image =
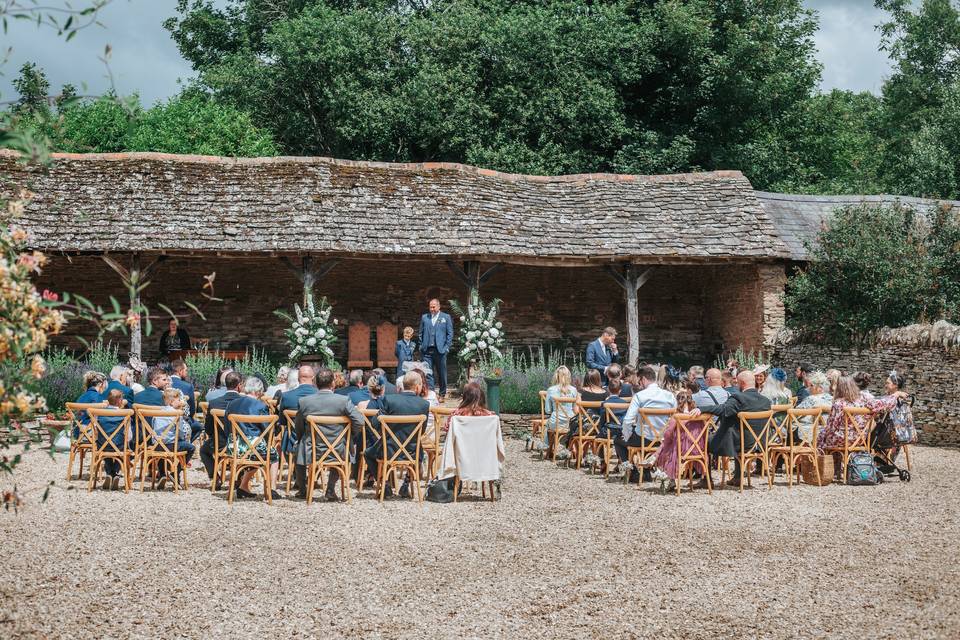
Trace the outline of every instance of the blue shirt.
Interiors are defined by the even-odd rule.
[[[134,402],[134,392],[131,388],[122,384],[116,380],[110,380],[106,389],[103,395],[103,399],[106,400],[109,392],[115,389],[121,391],[125,400],[127,401],[127,405],[128,409]]]

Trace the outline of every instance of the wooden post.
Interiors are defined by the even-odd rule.
[[[128,292],[129,311],[136,311],[139,315],[141,308],[141,291],[148,276],[155,266],[165,260],[166,256],[160,255],[144,268],[142,265],[140,253],[133,253],[131,257],[130,268],[125,267],[108,255],[101,255],[102,260],[115,272],[120,276]],[[142,319],[130,327],[130,353],[142,359]]]
[[[296,266],[288,257],[280,257],[283,264],[303,283],[303,304],[306,305],[307,295],[312,293],[316,283],[339,263],[339,259],[331,259],[323,261],[319,266],[314,267],[312,256],[303,256],[300,268]]]
[[[636,364],[639,357],[639,324],[638,301],[638,290],[650,277],[654,270],[653,266],[640,273],[634,265],[627,264],[621,271],[612,266],[607,266],[607,271],[624,290],[626,302],[626,320],[628,336],[628,351],[630,364]]]

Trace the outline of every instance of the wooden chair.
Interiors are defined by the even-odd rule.
[[[458,426],[475,421],[490,422],[485,424],[497,428],[489,433],[492,439],[487,445],[494,450],[499,450],[503,446],[500,420],[499,416],[457,416],[451,423],[455,422]],[[456,470],[453,480],[453,502],[457,503],[462,488],[461,475],[462,467],[456,446],[452,448],[454,463]],[[477,479],[481,487],[481,494],[484,499],[488,490],[490,503],[496,501],[495,484],[499,479]],[[450,428],[455,428],[452,423]]]
[[[199,406],[200,411],[198,415],[198,422],[205,423],[209,405],[209,402],[201,401],[197,403],[198,408]]]
[[[278,453],[279,457],[278,470],[278,483],[282,481],[284,470],[286,470],[286,493],[290,492],[294,478],[295,458],[295,454],[284,452],[282,448],[285,436],[289,435],[292,438],[295,431],[295,421],[297,410],[291,409],[287,409],[282,412],[282,421],[280,424],[280,432],[278,435]]]
[[[376,432],[370,419],[379,415],[379,411],[375,409],[359,409],[360,413],[363,415],[365,424],[360,437],[358,447],[356,452],[357,468],[357,480],[356,489],[358,492],[362,489],[366,471],[366,461],[364,453],[369,445],[367,438],[368,432]]]
[[[779,447],[770,447],[770,465],[773,470],[779,458],[783,458],[785,463],[785,472],[788,482],[788,487],[792,488],[794,469],[796,472],[798,484],[801,476],[798,464],[801,459],[808,458],[813,466],[818,483],[820,482],[819,469],[817,462],[818,452],[816,446],[817,436],[824,423],[824,410],[821,406],[809,409],[788,409],[786,422],[787,440],[788,444],[785,448]],[[812,438],[810,443],[803,441],[797,442],[794,434],[803,418],[812,418]]]
[[[312,436],[311,461],[307,468],[307,477],[306,500],[307,504],[312,504],[314,487],[317,481],[318,476],[322,478],[325,471],[334,470],[338,473],[341,483],[341,492],[347,502],[351,502],[351,495],[349,485],[351,466],[350,462],[351,422],[349,418],[342,416],[316,416],[310,415],[305,417],[310,426]],[[332,441],[326,437],[320,428],[320,425],[339,425],[345,426]],[[316,450],[318,444],[327,449],[318,460]],[[335,448],[343,444],[344,453],[339,453]]]
[[[175,494],[179,489],[179,474],[183,473],[183,489],[188,490],[186,452],[180,451],[178,447],[179,435],[179,421],[183,416],[182,411],[153,407],[149,408],[139,407],[136,411],[140,423],[142,441],[140,445],[141,449],[141,493],[144,489],[146,470],[152,466],[155,467],[151,473],[151,490],[156,487],[157,478],[156,465],[161,462],[172,465],[173,489]],[[160,417],[174,419],[173,423],[168,425],[167,429],[173,429],[175,433],[172,444],[165,444],[154,429],[153,420]]]
[[[693,471],[695,463],[699,463],[704,472],[708,493],[712,495],[712,481],[710,471],[710,461],[708,449],[709,436],[715,417],[711,414],[700,414],[696,415],[676,413],[673,417],[675,428],[677,456],[677,478],[675,483],[676,493],[679,497],[681,490],[681,480],[686,468],[689,478],[689,489],[693,491]],[[688,423],[697,421],[703,422],[703,427],[699,434],[695,434]],[[689,440],[684,447],[684,440]]]
[[[398,365],[398,361],[396,357],[396,344],[398,340],[398,325],[385,321],[377,325],[376,330],[376,341],[377,367],[387,370],[395,369]]]
[[[793,407],[791,403],[772,405],[770,409],[773,413],[767,451],[769,459],[768,464],[770,470],[769,481],[771,487],[776,473],[777,461],[782,458],[786,458],[786,452],[790,445],[790,438],[787,432],[788,418],[787,411]]]
[[[575,457],[576,470],[580,470],[586,449],[594,453],[599,427],[599,419],[588,411],[593,410],[600,410],[603,405],[602,401],[589,401],[577,400],[578,433],[571,436],[569,448],[571,452],[571,458]],[[568,468],[571,460],[567,459]]]
[[[89,470],[90,480],[87,492],[92,492],[98,478],[100,468],[104,460],[111,459],[119,461],[124,479],[124,492],[129,494],[129,489],[132,482],[132,471],[134,463],[134,452],[129,449],[129,440],[128,433],[131,428],[131,418],[134,414],[133,409],[119,409],[95,408],[91,407],[87,409],[93,431],[92,438],[94,445],[92,450]],[[99,421],[102,416],[113,417],[122,417],[121,423],[108,435]],[[121,431],[123,442],[120,447],[113,440],[117,431]]]
[[[271,414],[277,414],[277,403],[275,399],[268,397],[264,395],[261,400],[267,407]]]
[[[222,448],[220,440],[221,434],[226,438],[225,414],[225,410],[221,409],[211,409],[210,413],[213,419],[213,476],[211,482],[211,492],[215,492],[218,481],[222,483],[227,471],[229,463],[229,457]],[[223,442],[223,447],[227,444]]]
[[[554,399],[554,412],[558,417],[556,429],[549,429],[549,419],[545,418],[544,427],[547,437],[548,451],[552,462],[556,462],[556,455],[559,444],[563,435],[569,433],[569,422],[574,419],[577,413],[577,397],[558,397]],[[565,420],[568,428],[561,428],[561,420]]]
[[[670,417],[676,413],[676,408],[642,408],[638,410],[637,425],[638,429],[643,436],[640,447],[628,447],[628,458],[638,470],[648,466],[646,462],[649,457],[657,453],[662,443],[663,434],[669,422]],[[654,416],[666,416],[662,426],[658,428],[652,418]],[[655,436],[653,440],[648,441],[644,435],[651,432]],[[638,482],[638,488],[643,486],[641,475],[641,482]]]
[[[92,452],[95,447],[95,435],[89,424],[83,425],[80,414],[92,408],[101,408],[107,406],[106,401],[97,403],[82,403],[68,402],[64,404],[68,414],[70,423],[68,427],[71,439],[71,443],[68,460],[67,481],[72,480],[72,467],[74,459],[79,456],[79,465],[77,479],[82,478],[82,469],[84,457],[88,452]],[[74,434],[75,427],[78,433],[75,438]]]
[[[840,475],[841,482],[846,483],[846,470],[850,453],[862,451],[870,453],[870,438],[875,426],[875,417],[871,409],[864,407],[844,407],[843,412],[843,442],[841,446],[835,447],[823,447],[824,454],[841,454]]]
[[[420,485],[420,468],[421,440],[426,420],[426,416],[396,416],[380,415],[379,419],[382,450],[381,458],[378,462],[377,477],[379,489],[379,501],[383,502],[387,478],[391,472],[395,474],[402,471],[406,471],[411,482],[415,484],[419,502],[423,502],[423,495]],[[402,442],[396,434],[396,427],[402,425],[413,425],[409,433]],[[392,454],[388,452],[388,444],[396,444],[396,449]],[[409,452],[406,447],[414,442],[414,453]]]
[[[616,409],[608,403],[604,408],[606,414],[607,432],[608,438],[602,438],[598,437],[595,441],[595,454],[599,457],[602,450],[605,470],[605,478],[609,478],[609,474],[612,461],[615,450],[613,444],[614,438],[609,436],[614,432],[614,427],[618,430],[621,426],[621,421],[616,412],[625,412],[629,407],[629,402],[622,402],[622,409]]]
[[[231,430],[231,440],[229,445],[230,483],[228,493],[228,503],[232,505],[237,482],[241,472],[252,469],[262,472],[264,483],[264,496],[267,503],[272,504],[271,492],[273,488],[270,470],[271,464],[271,453],[276,447],[275,428],[279,416],[273,415],[243,415],[231,414],[228,418]],[[260,434],[251,440],[239,426],[240,422],[251,424],[262,424],[266,425]],[[262,443],[265,447],[265,453],[258,452],[257,447]],[[246,451],[240,453],[241,443],[246,447]]]
[[[752,487],[751,474],[748,468],[748,464],[753,461],[759,461],[761,465],[762,475],[769,475],[767,448],[773,421],[773,412],[768,410],[760,412],[738,412],[740,439],[738,458],[740,472],[739,483],[739,489],[742,493],[745,479],[748,486]],[[745,438],[748,433],[754,443],[749,450],[745,449]],[[751,422],[762,421],[762,426],[757,428]]]
[[[525,450],[532,450],[534,440],[539,437],[542,440],[546,421],[545,410],[545,405],[547,394],[545,390],[539,391],[540,409],[540,418],[530,418],[530,426],[531,440],[525,444]]]
[[[434,428],[432,438],[425,438],[422,444],[422,448],[427,456],[427,465],[428,479],[432,479],[437,474],[437,468],[444,438],[443,429],[444,423],[447,417],[453,414],[454,409],[447,407],[438,406],[429,408],[433,418],[433,422]]]
[[[356,368],[367,369],[372,367],[373,363],[370,352],[370,326],[366,322],[356,321],[350,323],[348,327],[348,359],[347,366],[351,369]]]

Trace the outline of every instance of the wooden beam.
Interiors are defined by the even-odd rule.
[[[481,285],[488,281],[492,276],[503,268],[504,264],[498,262],[484,272],[479,278],[478,284]]]
[[[637,271],[636,265],[627,264],[620,270],[612,266],[606,267],[606,271],[621,287],[625,291],[626,311],[626,322],[628,334],[628,342],[629,364],[636,364],[639,357],[639,325],[638,302],[638,290],[652,277],[655,267],[648,268],[641,273]]]

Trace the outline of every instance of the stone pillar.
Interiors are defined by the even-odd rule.
[[[769,348],[773,346],[777,334],[784,328],[785,320],[785,311],[783,297],[785,289],[786,277],[785,266],[783,263],[758,265],[758,284],[762,315],[762,331],[764,348]]]

